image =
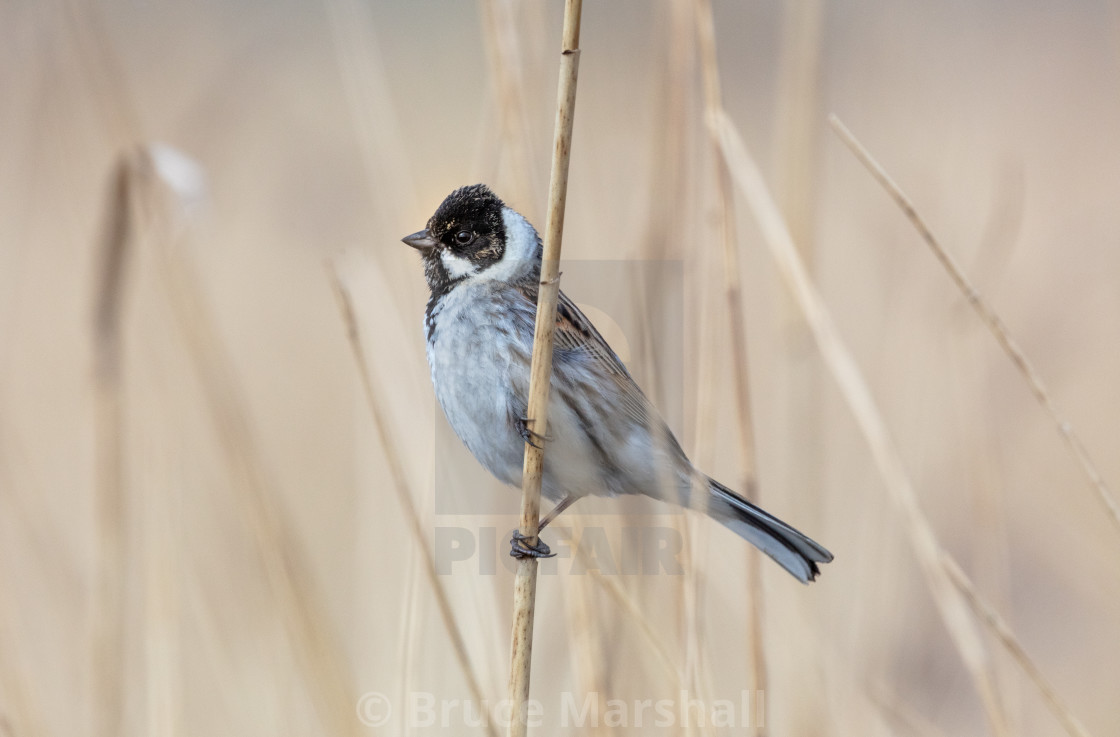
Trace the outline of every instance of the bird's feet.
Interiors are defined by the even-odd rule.
[[[546,558],[555,557],[548,546],[538,537],[536,543],[531,546],[527,543],[528,537],[522,534],[519,529],[515,529],[512,534],[510,556],[518,559],[531,558]]]
[[[518,432],[524,442],[538,449],[543,449],[542,443],[547,440],[551,440],[551,438],[535,432],[529,429],[529,424],[533,422],[533,419],[521,417],[517,419],[517,424]]]

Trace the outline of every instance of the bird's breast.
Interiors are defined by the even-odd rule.
[[[435,393],[451,427],[472,453],[491,473],[507,483],[520,483],[522,445],[514,420],[518,395],[524,396],[528,382],[528,344],[515,323],[505,312],[501,303],[485,294],[457,293],[465,284],[445,295],[428,313],[429,326],[427,354]]]

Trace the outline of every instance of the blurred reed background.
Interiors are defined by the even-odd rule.
[[[402,718],[410,692],[446,699],[505,698],[511,587],[502,540],[516,523],[517,494],[488,479],[449,433],[428,383],[420,322],[427,293],[415,254],[401,244],[454,186],[485,180],[510,204],[543,226],[562,3],[539,0],[461,2],[16,2],[0,6],[0,592],[0,731],[12,735],[206,735],[439,734]],[[765,560],[752,597],[746,544],[705,519],[630,500],[580,504],[545,539],[604,537],[617,555],[625,526],[674,531],[683,542],[683,575],[611,575],[602,562],[559,559],[540,578],[532,694],[546,707],[544,733],[747,734],[746,727],[635,727],[636,699],[738,699],[765,675],[765,732],[776,735],[1053,735],[1063,730],[1039,690],[986,627],[967,668],[914,552],[912,528],[894,505],[866,442],[773,265],[749,204],[722,180],[704,111],[722,105],[760,165],[836,327],[866,378],[928,523],[1063,700],[1066,711],[1097,736],[1120,731],[1115,665],[1120,659],[1120,536],[1052,421],[897,207],[827,126],[835,111],[902,186],[1032,359],[1107,480],[1120,479],[1120,208],[1120,25],[1113,3],[712,2],[713,37],[705,38],[706,1],[586,2],[565,246],[565,289],[601,323],[698,464],[733,486],[746,479],[721,224],[729,221],[738,262],[761,503],[828,546],[837,558],[808,589]],[[631,704],[628,729],[562,727],[557,721],[562,692]],[[349,296],[371,383],[366,397],[332,280]],[[362,694],[384,692],[397,717],[376,729],[359,720]],[[447,532],[467,531],[476,554],[451,565]],[[191,157],[201,171],[164,149],[139,149],[159,141]],[[762,650],[753,647],[751,616],[759,608]]]

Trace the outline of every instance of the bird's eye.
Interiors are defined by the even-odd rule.
[[[474,236],[471,231],[461,230],[455,234],[455,239],[458,244],[465,245],[472,241]]]

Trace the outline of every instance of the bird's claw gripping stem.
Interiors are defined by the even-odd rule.
[[[522,534],[519,529],[515,529],[512,534],[510,556],[519,559],[530,558],[548,558],[555,557],[548,546],[538,536],[536,544],[530,546],[527,542],[529,537]]]
[[[518,431],[523,441],[538,449],[543,449],[542,442],[552,440],[547,436],[539,434],[529,429],[529,424],[534,421],[530,418],[520,417],[517,421]]]

